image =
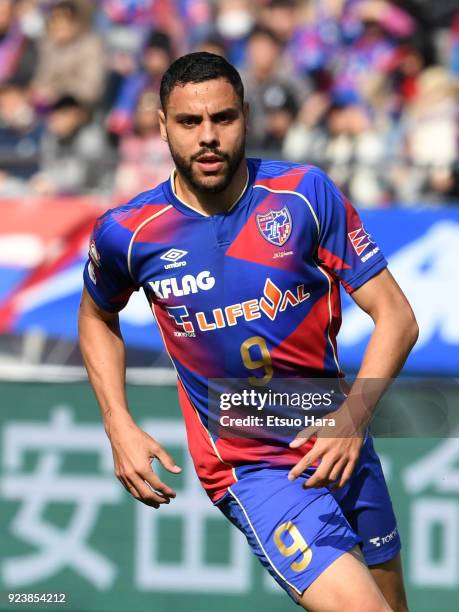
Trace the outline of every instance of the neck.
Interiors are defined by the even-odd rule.
[[[246,159],[244,158],[239,165],[230,183],[226,189],[217,193],[207,193],[198,190],[194,187],[175,169],[173,179],[173,183],[176,196],[187,205],[204,215],[209,216],[228,211],[240,198],[244,191],[248,181],[248,171]]]

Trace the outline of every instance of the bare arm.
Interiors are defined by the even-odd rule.
[[[398,375],[418,337],[418,326],[412,309],[406,298],[390,272],[386,269],[350,295],[359,307],[371,316],[375,324],[374,330],[368,343],[360,369],[358,373],[358,378],[370,378],[389,379]]]
[[[376,404],[393,377],[398,374],[418,336],[418,328],[414,314],[406,298],[390,272],[386,269],[352,293],[352,299],[373,319],[375,326],[366,350],[357,378],[342,407],[333,414],[337,424],[335,432],[329,432],[333,437],[320,437],[320,433],[327,436],[324,432],[308,430],[302,431],[289,446],[296,448],[301,447],[309,437],[317,432],[319,436],[313,447],[292,469],[289,477],[294,480],[306,469],[321,458],[321,463],[313,475],[306,483],[308,487],[317,487],[326,486],[339,479],[338,486],[343,487],[349,479],[356,465],[363,441],[363,432]]]
[[[181,471],[174,461],[155,440],[136,425],[129,412],[125,388],[125,347],[120,331],[118,314],[105,311],[99,308],[84,288],[80,306],[78,322],[81,350],[90,381],[100,406],[105,429],[112,446],[116,476],[133,496],[147,504],[157,508],[163,503],[169,503],[175,492],[160,480],[151,467],[151,460],[157,458],[165,468],[174,473]]]

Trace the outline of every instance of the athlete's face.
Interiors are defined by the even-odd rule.
[[[226,79],[220,78],[198,83],[190,83],[183,86],[177,86],[171,91],[165,112],[159,111],[160,123],[162,137],[167,141],[178,172],[182,175],[195,190],[208,193],[216,193],[226,190],[245,155],[245,147],[247,106],[243,107],[232,85]]]

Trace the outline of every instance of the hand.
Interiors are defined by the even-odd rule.
[[[167,452],[149,435],[132,422],[123,420],[122,422],[111,422],[108,434],[111,442],[116,476],[131,495],[145,504],[157,509],[162,504],[168,504],[176,495],[175,491],[160,480],[151,467],[151,460],[157,458],[168,471],[176,474],[180,473],[181,469]]]
[[[290,471],[288,476],[289,480],[295,480],[308,468],[320,460],[319,465],[312,476],[303,484],[303,488],[317,488],[331,486],[333,490],[343,487],[349,480],[357,463],[364,438],[364,426],[356,427],[345,402],[337,411],[326,415],[326,419],[334,418],[335,424],[331,425],[329,421],[323,426],[312,426],[302,430],[290,444],[290,448],[300,448],[307,440],[316,434],[317,438],[312,448]]]

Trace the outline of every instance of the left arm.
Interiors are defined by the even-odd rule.
[[[320,437],[320,430],[313,431],[310,435],[319,431],[319,435],[313,447],[292,469],[289,474],[289,479],[294,480],[319,459],[321,464],[304,485],[308,487],[322,487],[338,481],[336,488],[344,486],[349,479],[356,465],[363,443],[364,431],[375,406],[389,384],[401,369],[418,336],[418,328],[414,314],[404,294],[389,271],[385,269],[351,294],[356,304],[373,319],[375,326],[365,352],[361,366],[356,379],[343,405],[332,414],[337,424],[337,437]],[[306,439],[304,430],[289,446],[297,449],[304,444]],[[368,378],[374,384],[368,386]],[[359,422],[355,424],[356,415]]]
[[[412,309],[407,299],[389,270],[385,269],[351,294],[353,301],[373,319],[375,327],[367,346],[357,378],[372,378],[387,379],[394,378],[399,373],[416,341],[418,336],[418,326]]]

